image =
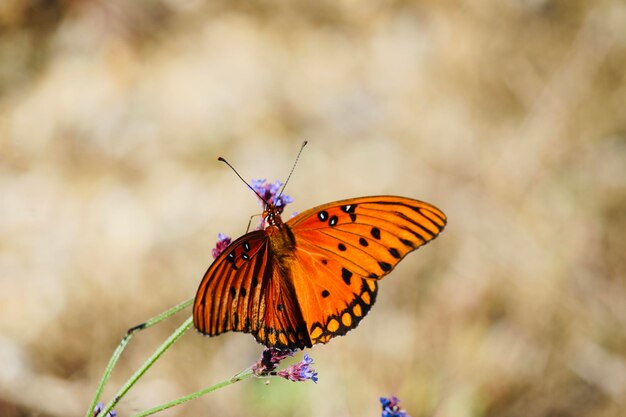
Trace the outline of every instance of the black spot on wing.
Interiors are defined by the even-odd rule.
[[[391,271],[392,267],[389,263],[380,261],[378,263],[381,268],[384,272],[388,272]]]
[[[349,205],[344,205],[340,208],[343,212],[348,213],[354,213],[357,205],[355,204],[347,204]]]
[[[413,242],[409,240],[405,239],[400,239],[401,242],[406,246],[410,248],[414,248],[415,246]]]
[[[349,214],[349,216],[352,222],[356,221],[356,217],[355,210],[357,205],[355,204],[349,204],[340,207],[341,211],[342,211]]]
[[[238,268],[235,263],[235,250],[233,250],[226,256],[226,260],[230,263],[231,267],[235,270],[238,270]]]
[[[350,285],[351,283],[351,278],[353,274],[353,273],[348,270],[344,268],[342,268],[342,278],[346,285]]]

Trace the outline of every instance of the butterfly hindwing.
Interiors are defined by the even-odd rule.
[[[289,272],[279,267],[275,259],[271,257],[274,262],[270,271],[271,276],[265,281],[267,285],[263,288],[263,297],[261,305],[264,309],[260,315],[260,323],[258,329],[252,332],[258,342],[266,346],[282,349],[292,349],[308,347],[312,346],[293,286],[293,282],[288,276]]]
[[[273,347],[295,349],[311,345],[290,280],[284,277],[285,272],[279,268],[270,249],[265,231],[255,231],[245,235],[227,247],[209,268],[202,280],[195,299],[193,315],[195,327],[202,333],[213,336],[228,331],[236,331],[250,333],[262,344]]]
[[[378,288],[376,279],[365,278],[351,272],[344,267],[335,259],[330,258],[307,242],[302,241],[296,251],[297,262],[292,271],[292,276],[303,317],[307,327],[312,343],[325,343],[333,337],[346,334],[350,330],[356,327],[369,310],[375,301]]]

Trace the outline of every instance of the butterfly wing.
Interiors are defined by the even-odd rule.
[[[201,333],[213,336],[228,331],[234,331],[250,333],[261,343],[267,346],[279,348],[302,348],[311,344],[290,280],[283,278],[284,272],[278,268],[269,246],[269,239],[265,231],[254,231],[243,236],[227,247],[210,266],[200,284],[194,303],[193,311],[194,325]]]
[[[390,196],[373,196],[339,201],[316,207],[302,213],[286,222],[295,237],[295,254],[296,260],[293,264],[291,275],[297,297],[312,343],[325,343],[332,337],[344,334],[356,327],[374,303],[378,289],[377,280],[389,273],[404,256],[435,238],[446,226],[446,216],[437,208],[427,203],[407,198]]]
[[[263,319],[257,331],[253,333],[257,341],[266,346],[281,349],[288,349],[293,350],[297,348],[311,347],[312,345],[295,293],[292,280],[287,278],[289,272],[279,267],[275,258],[270,257],[272,262],[271,277],[267,280],[268,284],[263,290],[265,311],[262,315]]]
[[[424,202],[400,197],[379,196],[344,200],[320,206],[307,211],[288,221],[284,226],[285,240],[293,239],[293,246],[272,245],[270,241],[279,242],[279,238],[269,236],[267,231],[256,231],[245,235],[229,246],[208,269],[200,285],[194,304],[194,324],[199,331],[208,335],[216,335],[228,331],[251,332],[259,342],[270,347],[293,349],[323,343],[356,327],[374,303],[378,289],[377,281],[392,270],[404,256],[436,237],[446,224],[446,217],[440,210]]]

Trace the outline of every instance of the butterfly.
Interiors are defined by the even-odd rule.
[[[425,202],[399,196],[371,196],[332,202],[307,210],[284,222],[281,217],[283,207],[266,202],[263,214],[266,226],[263,230],[249,232],[230,244],[214,261],[205,274],[198,289],[193,308],[194,325],[201,333],[212,336],[229,331],[251,333],[258,342],[268,347],[293,350],[327,342],[334,337],[342,335],[355,328],[370,310],[376,299],[379,282],[409,253],[437,237],[445,227],[447,219],[441,210]]]

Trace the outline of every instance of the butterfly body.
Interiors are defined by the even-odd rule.
[[[310,347],[314,344],[327,342],[333,337],[341,335],[356,327],[375,302],[379,280],[390,272],[405,255],[438,236],[446,223],[446,217],[440,210],[427,203],[402,197],[388,196],[375,196],[350,199],[327,204],[308,210],[285,222],[281,218],[282,207],[266,204],[263,216],[267,225],[265,229],[248,233],[229,245],[209,268],[200,285],[194,304],[194,324],[201,333],[215,335],[228,331],[239,331],[253,334],[257,341],[267,346],[283,349]]]

